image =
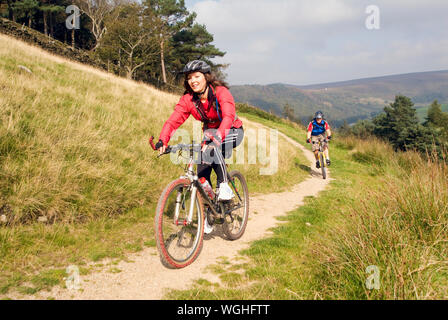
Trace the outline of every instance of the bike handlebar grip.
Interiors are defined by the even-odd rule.
[[[153,141],[154,141],[154,137],[152,135],[149,140],[149,143],[154,151],[156,151],[156,148]]]

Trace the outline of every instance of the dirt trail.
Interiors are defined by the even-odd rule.
[[[315,196],[326,187],[329,181],[323,179],[315,167],[314,155],[310,151],[291,139],[279,133],[292,144],[302,149],[312,168],[310,178],[303,182],[294,186],[290,191],[252,197],[250,201],[250,217],[245,234],[240,240],[233,242],[228,241],[221,237],[219,227],[210,235],[206,235],[202,252],[196,261],[187,268],[180,270],[173,270],[165,268],[161,263],[156,248],[148,248],[138,253],[129,255],[128,262],[123,261],[114,266],[102,268],[105,270],[80,277],[82,290],[76,291],[56,287],[50,292],[41,292],[30,299],[44,299],[48,297],[59,299],[141,299],[155,300],[163,299],[165,293],[171,289],[188,289],[196,279],[206,279],[212,282],[219,282],[219,278],[211,272],[207,271],[207,267],[220,261],[220,257],[227,257],[229,261],[234,261],[239,251],[246,248],[254,241],[270,235],[269,229],[280,223],[276,218],[302,205],[305,197],[310,196]],[[111,267],[121,272],[116,273],[110,272]]]

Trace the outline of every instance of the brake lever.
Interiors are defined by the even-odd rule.
[[[159,158],[165,155],[167,155],[171,153],[172,152],[172,148],[171,147],[167,147],[166,151],[162,154],[159,154],[157,157]]]
[[[152,135],[149,140],[149,143],[153,150],[156,151],[156,148],[154,142],[153,143],[154,138]]]

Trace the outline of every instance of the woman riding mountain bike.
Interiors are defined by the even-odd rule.
[[[185,76],[184,85],[186,91],[176,106],[174,111],[163,127],[159,140],[156,146],[160,154],[164,154],[171,138],[176,130],[187,120],[190,115],[203,123],[204,138],[202,142],[202,148],[200,156],[201,162],[197,168],[199,179],[205,178],[212,187],[211,174],[213,169],[217,176],[217,186],[219,186],[218,200],[223,201],[231,200],[234,196],[233,192],[228,183],[228,175],[225,160],[231,157],[233,149],[240,145],[244,137],[243,123],[236,115],[235,103],[226,83],[218,79],[211,71],[211,67],[205,61],[193,60],[186,65],[182,72]],[[213,229],[205,218],[204,233],[211,233]]]

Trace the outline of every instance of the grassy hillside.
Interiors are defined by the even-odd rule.
[[[98,261],[106,257],[123,258],[126,253],[141,250],[146,246],[154,246],[152,231],[152,220],[159,195],[169,181],[180,176],[182,169],[172,164],[169,157],[158,159],[147,143],[149,135],[157,135],[180,97],[158,91],[144,84],[128,81],[87,66],[68,61],[6,36],[0,35],[0,259],[0,294],[5,293],[12,287],[29,294],[61,282],[68,264],[86,265],[90,261]],[[280,154],[278,174],[271,176],[259,176],[259,165],[233,165],[245,174],[252,194],[281,191],[304,179],[307,173],[300,166],[304,161],[303,155],[281,138],[279,144],[286,152]],[[183,128],[191,131],[193,119],[189,119]],[[20,65],[30,69],[32,73],[26,72]],[[88,267],[81,272],[89,272]]]
[[[246,258],[239,265],[223,261],[212,268],[219,276],[223,286],[200,279],[192,290],[171,292],[167,297],[177,299],[345,299],[448,299],[448,248],[446,244],[448,237],[448,168],[446,163],[423,159],[416,153],[394,153],[390,146],[377,140],[363,141],[352,138],[336,139],[331,143],[332,167],[332,181],[329,189],[316,198],[308,198],[305,205],[282,219],[286,222],[275,229],[272,237],[255,242],[244,254]],[[379,289],[367,289],[366,282],[373,272],[368,270],[368,266],[376,266],[379,273]],[[304,139],[304,134],[296,134],[295,138],[300,142]]]
[[[108,66],[93,57],[90,52],[75,48],[68,45],[44,34],[34,29],[7,19],[0,16],[0,33],[2,33],[14,37],[30,44],[38,46],[48,51],[72,60],[93,66],[107,71]]]
[[[345,119],[350,124],[359,119],[367,118],[374,114],[381,112],[385,105],[392,101],[398,93],[410,97],[419,106],[430,105],[436,98],[442,103],[448,103],[448,71],[440,71],[436,72],[426,72],[356,80],[307,86],[298,86],[282,84],[275,84],[263,86],[257,85],[233,86],[232,91],[237,101],[250,103],[267,111],[271,110],[280,115],[286,102],[295,109],[296,115],[306,122],[313,115],[316,110],[322,110],[327,114],[327,118],[337,125],[341,125]]]

